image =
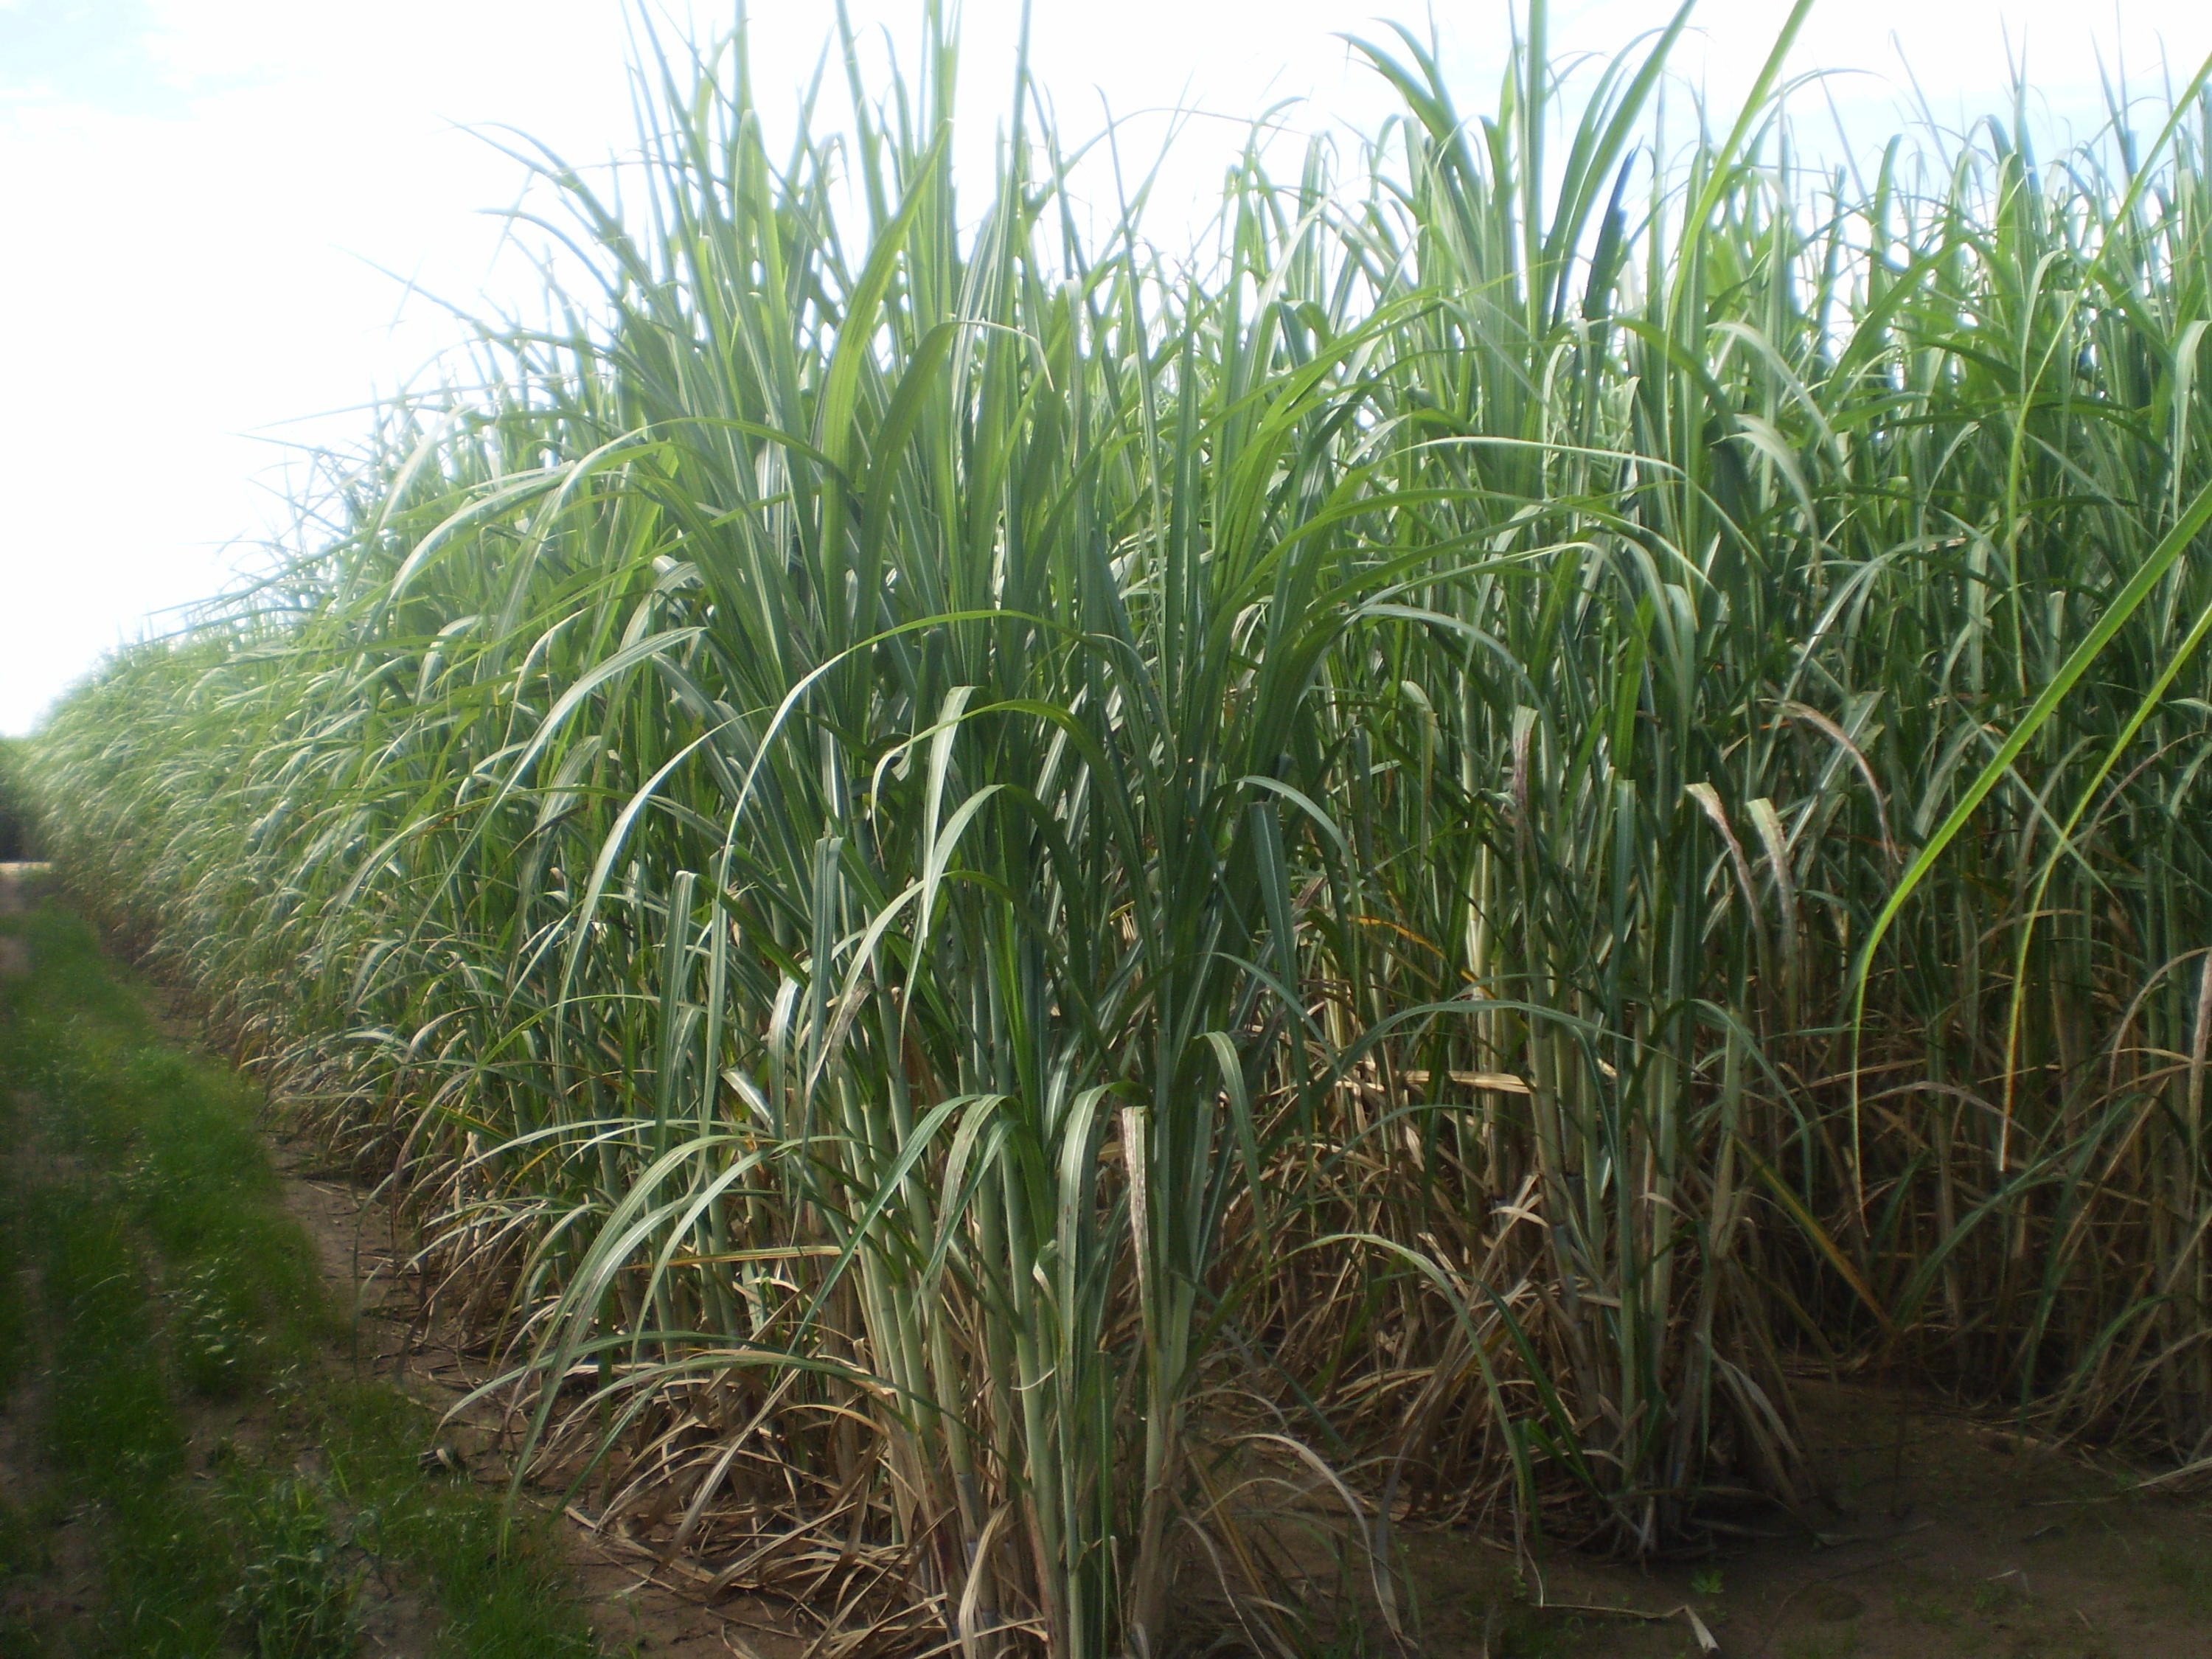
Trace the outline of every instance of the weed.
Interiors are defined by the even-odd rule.
[[[1971,1600],[1972,1612],[1984,1618],[1998,1618],[2014,1612],[2027,1604],[2028,1599],[2021,1588],[2010,1577],[1984,1581],[1976,1586]]]
[[[2212,1620],[2212,1561],[2208,1561],[2201,1550],[2187,1550],[2164,1544],[2157,1549],[2153,1569],[2159,1583],[2180,1593],[2194,1613]]]
[[[212,1397],[234,1393],[254,1372],[267,1336],[219,1264],[202,1263],[189,1270],[167,1293],[167,1324],[171,1350],[181,1377],[193,1393]]]
[[[236,1584],[224,1601],[224,1610],[246,1635],[256,1659],[331,1659],[350,1650],[357,1637],[358,1568],[349,1564],[347,1541],[334,1527],[323,1493],[301,1479],[282,1479],[255,1484],[234,1499],[234,1527],[241,1548]]]
[[[1954,1628],[1959,1623],[1960,1614],[1956,1607],[1930,1589],[1899,1590],[1893,1596],[1893,1608],[1899,1619],[1945,1629]]]
[[[1477,1624],[1488,1650],[1500,1659],[1565,1659],[1577,1650],[1585,1627],[1581,1617],[1548,1613],[1516,1601],[1492,1601],[1486,1606]]]

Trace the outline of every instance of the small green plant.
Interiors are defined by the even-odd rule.
[[[358,1638],[359,1571],[349,1563],[349,1540],[332,1522],[323,1494],[306,1480],[283,1478],[261,1489],[239,1494],[235,1519],[245,1552],[236,1585],[223,1606],[256,1659],[334,1659],[350,1651]]]
[[[1690,1584],[1693,1593],[1701,1595],[1717,1595],[1723,1593],[1723,1574],[1718,1568],[1709,1567],[1698,1570],[1692,1575]]]
[[[2169,1545],[2160,1548],[2154,1560],[2154,1573],[2161,1583],[2181,1593],[2193,1611],[2212,1619],[2212,1566],[2199,1554],[2178,1549]]]
[[[200,1263],[187,1271],[168,1292],[168,1325],[172,1350],[181,1379],[192,1392],[209,1398],[232,1395],[252,1373],[266,1340],[234,1287],[226,1281],[220,1263]]]
[[[1578,1650],[1578,1638],[1584,1627],[1579,1617],[1560,1618],[1519,1603],[1498,1603],[1489,1609],[1482,1629],[1486,1644],[1500,1659],[1563,1659]]]
[[[2027,1599],[2019,1585],[2010,1576],[1985,1581],[1977,1587],[1972,1600],[1972,1607],[1976,1613],[1985,1616],[1996,1616],[2016,1608]]]
[[[1898,1591],[1893,1600],[1893,1610],[1899,1619],[1941,1628],[1949,1628],[1958,1624],[1959,1615],[1957,1610],[1929,1590]]]

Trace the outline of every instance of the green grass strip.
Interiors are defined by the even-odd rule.
[[[429,1410],[386,1384],[343,1376],[317,1360],[343,1332],[315,1273],[312,1243],[286,1212],[256,1124],[258,1092],[229,1069],[167,1042],[82,921],[51,903],[1,925],[29,942],[33,973],[0,988],[0,1121],[14,1152],[0,1194],[0,1383],[21,1385],[36,1355],[46,1356],[34,1392],[47,1489],[0,1513],[0,1565],[16,1590],[54,1573],[53,1524],[71,1510],[88,1517],[100,1587],[88,1608],[19,1593],[0,1632],[0,1657],[334,1659],[359,1647],[362,1584],[370,1571],[420,1590],[443,1614],[440,1652],[454,1659],[586,1659],[599,1650],[543,1524],[502,1528],[499,1498],[470,1484],[422,1474],[417,1457],[435,1431]],[[258,1395],[270,1401],[268,1428],[250,1445],[222,1442],[196,1471],[187,1416],[193,1405]]]

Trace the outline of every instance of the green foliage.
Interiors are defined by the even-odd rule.
[[[1777,54],[1741,115],[1662,135],[1651,97],[1676,22],[1565,104],[1533,5],[1492,114],[1469,117],[1415,35],[1363,47],[1403,112],[1348,164],[1316,145],[1291,178],[1254,146],[1230,173],[1208,247],[1169,258],[1127,216],[1021,92],[994,177],[950,176],[954,46],[940,28],[892,95],[765,135],[742,50],[640,63],[649,132],[617,197],[550,156],[526,154],[596,285],[548,295],[544,323],[487,323],[444,395],[391,405],[279,580],[191,637],[128,653],[59,711],[30,773],[70,878],[203,988],[229,1031],[444,1214],[442,1266],[512,1333],[547,1462],[645,1445],[696,1502],[664,1522],[670,1549],[724,1537],[763,1587],[821,1595],[817,1528],[915,1635],[967,1621],[1070,1657],[1162,1650],[1187,1552],[1271,1621],[1267,1517],[1211,1484],[1283,1426],[1424,1513],[1510,1505],[1559,1536],[1646,1553],[1695,1533],[1711,1487],[1797,1488],[1788,1353],[1858,1351],[2054,1418],[2187,1455],[2212,1430],[2212,1176],[2203,1120],[2212,983],[2208,415],[2197,357],[2212,313],[2212,107],[2194,82],[2140,134],[2121,125],[2045,166],[2012,116],[1892,149],[1869,176],[1809,177],[1792,161]]]

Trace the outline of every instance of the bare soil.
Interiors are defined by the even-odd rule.
[[[1824,1498],[1800,1517],[1755,1521],[1711,1557],[1640,1568],[1556,1556],[1518,1577],[1510,1556],[1464,1540],[1431,1535],[1416,1541],[1417,1575],[1427,1589],[1431,1652],[1442,1659],[1549,1655],[1634,1659],[1704,1652],[1682,1607],[1692,1609],[1729,1659],[2212,1659],[2212,1510],[2204,1485],[2160,1481],[2121,1462],[2044,1442],[1934,1400],[1871,1387],[1814,1382],[1803,1392]],[[1512,1606],[1516,1595],[1554,1604],[1547,1613]]]

